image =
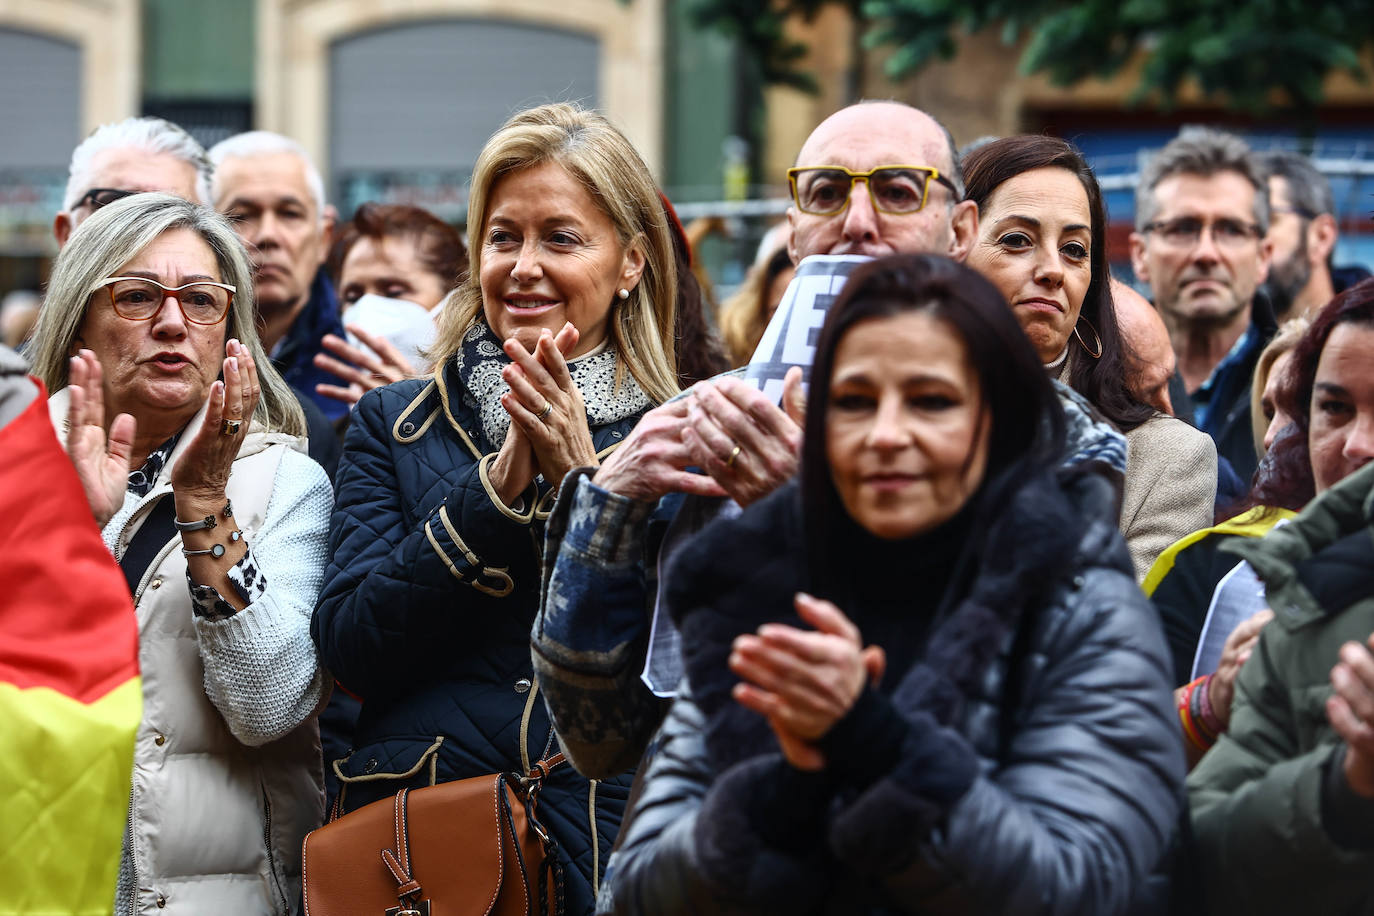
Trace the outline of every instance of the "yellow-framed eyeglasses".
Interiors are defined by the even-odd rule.
[[[825,216],[838,214],[846,208],[855,182],[861,180],[866,182],[872,204],[878,212],[903,215],[919,212],[925,206],[931,181],[944,185],[957,200],[958,192],[954,184],[933,167],[910,165],[882,165],[867,171],[855,171],[839,166],[798,167],[789,169],[787,173],[793,199],[800,212]]]

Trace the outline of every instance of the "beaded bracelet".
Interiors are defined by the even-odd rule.
[[[1193,696],[1196,691],[1198,682],[1194,681],[1184,686],[1178,696],[1176,705],[1182,729],[1186,737],[1199,751],[1206,752],[1215,742],[1217,736],[1206,733],[1192,711]]]
[[[1216,714],[1210,700],[1210,683],[1213,675],[1208,675],[1198,680],[1202,682],[1197,690],[1200,700],[1198,705],[1202,724],[1216,736],[1226,731],[1226,726]]]
[[[1193,724],[1210,747],[1217,739],[1219,732],[1211,727],[1210,723],[1203,714],[1202,703],[1208,692],[1208,679],[1205,675],[1192,682],[1189,697],[1189,713]]]
[[[1203,735],[1194,718],[1192,712],[1194,684],[1184,684],[1179,693],[1178,700],[1179,722],[1183,729],[1183,734],[1196,749],[1204,752],[1213,745]]]

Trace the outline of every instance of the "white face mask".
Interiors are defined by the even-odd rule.
[[[411,301],[366,294],[345,310],[342,317],[345,323],[359,326],[369,333],[383,337],[396,346],[418,372],[427,372],[429,365],[420,355],[420,351],[433,343],[437,332],[436,321],[443,305],[430,311]],[[352,345],[366,348],[350,332],[347,338]]]

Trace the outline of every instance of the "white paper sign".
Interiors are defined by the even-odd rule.
[[[804,385],[808,385],[818,337],[828,311],[853,269],[872,258],[855,255],[815,255],[803,259],[798,268],[745,370],[744,379],[757,386],[775,403],[781,403],[783,379],[791,366],[802,366]]]
[[[801,262],[744,373],[743,378],[758,387],[776,403],[781,403],[783,379],[791,366],[802,366],[804,384],[808,384],[818,336],[829,309],[852,271],[871,258],[860,256],[810,256]],[[649,644],[641,679],[658,697],[675,697],[682,675],[681,640],[662,602],[662,589],[656,597]],[[663,583],[672,553],[718,514],[733,515],[742,511],[732,502],[701,501],[690,498],[669,525],[660,547],[658,566],[659,583]]]

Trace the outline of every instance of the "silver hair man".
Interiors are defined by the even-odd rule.
[[[329,251],[335,217],[334,208],[325,204],[323,180],[302,145],[287,137],[264,131],[253,131],[232,137],[214,146],[209,153],[216,170],[212,188],[214,207],[231,218],[253,259],[255,288],[263,337],[269,349],[276,347],[310,303],[312,284]]]
[[[1136,189],[1135,226],[1139,233],[1158,216],[1160,206],[1155,191],[1161,182],[1175,175],[1186,174],[1207,178],[1225,172],[1234,172],[1246,179],[1256,190],[1253,206],[1254,223],[1267,232],[1270,220],[1269,198],[1264,192],[1264,170],[1244,140],[1235,135],[1209,128],[1185,128],[1156,155],[1150,159],[1142,170]]]
[[[1131,262],[1138,279],[1149,284],[1155,306],[1164,319],[1198,427],[1213,437],[1219,452],[1246,481],[1257,463],[1250,429],[1249,380],[1272,323],[1268,307],[1251,309],[1258,287],[1267,277],[1272,246],[1267,236],[1271,217],[1268,188],[1263,172],[1244,140],[1218,130],[1185,130],[1145,166],[1137,190],[1136,229],[1130,236]]]
[[[209,150],[209,159],[217,169],[227,158],[256,158],[280,154],[289,154],[298,158],[303,165],[305,182],[315,205],[315,212],[321,220],[326,214],[325,190],[321,175],[303,146],[289,137],[268,131],[258,130],[238,134],[220,142]],[[222,188],[215,186],[216,197],[222,192]]]
[[[203,146],[181,127],[161,118],[138,117],[100,126],[73,151],[62,211],[54,219],[54,234],[60,246],[65,245],[70,235],[83,220],[104,205],[131,194],[153,191],[169,192],[195,203],[206,204],[210,202],[212,167]]]

